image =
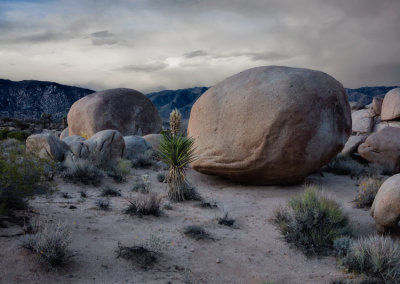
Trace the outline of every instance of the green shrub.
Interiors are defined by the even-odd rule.
[[[377,193],[383,182],[379,179],[370,177],[370,178],[363,179],[360,183],[358,187],[358,193],[355,199],[353,200],[358,208],[370,208],[374,200]]]
[[[68,247],[71,242],[70,233],[69,229],[64,225],[60,223],[51,223],[47,221],[39,225],[35,224],[36,232],[32,234],[25,235],[22,241],[21,246],[34,252],[38,258],[41,262],[54,267],[61,266],[67,262],[72,255],[68,253]]]
[[[327,254],[333,250],[333,243],[335,239],[349,234],[348,219],[337,203],[321,194],[315,186],[306,186],[304,192],[299,196],[290,200],[287,205],[287,208],[279,208],[274,214],[272,220],[287,241],[301,249],[307,254]]]
[[[154,167],[156,164],[155,156],[156,152],[152,149],[150,149],[146,151],[136,159],[134,159],[130,162],[132,162],[132,167],[139,168],[147,168]]]
[[[78,159],[75,161],[71,161],[65,164],[66,167],[62,174],[63,179],[68,182],[79,183],[79,182],[85,184],[85,185],[92,184],[96,186],[101,184],[102,180],[104,176],[103,171],[87,160]]]
[[[353,242],[353,240],[351,237],[345,236],[343,237],[341,237],[335,240],[334,241],[333,246],[335,253],[336,256],[342,257],[348,254],[348,253]]]
[[[27,132],[23,131],[12,131],[7,134],[7,138],[12,139],[16,139],[24,143],[29,136],[29,134]]]
[[[137,182],[133,185],[132,190],[138,192],[145,194],[151,192],[152,187],[151,186],[151,182],[148,174],[143,174],[141,178],[142,178],[142,180]]]
[[[355,242],[351,245],[349,253],[341,260],[341,264],[350,271],[361,273],[371,277],[375,277],[380,279],[385,283],[399,283],[400,279],[400,245],[388,237],[380,236],[372,236],[367,238],[363,238]]]
[[[130,160],[120,159],[119,159],[116,164],[115,166],[108,170],[107,169],[107,174],[108,176],[113,178],[115,182],[125,182],[127,177],[130,173],[130,171],[132,167],[132,163]]]
[[[38,191],[48,191],[53,185],[49,180],[53,176],[49,173],[54,170],[54,162],[47,159],[39,158],[29,153],[26,153],[24,145],[13,139],[8,139],[0,142],[0,215],[5,215],[11,213],[13,210],[26,209],[27,205],[27,200],[31,197]]]
[[[3,140],[7,138],[7,134],[10,132],[8,128],[3,128],[5,129],[1,129],[0,132],[0,140]]]

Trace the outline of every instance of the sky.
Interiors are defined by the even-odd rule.
[[[308,68],[326,72],[341,82],[345,87],[354,88],[365,86],[387,86],[400,85],[400,0],[109,0],[0,0],[0,78],[14,80],[36,80],[51,81],[99,90],[121,87],[133,88],[144,93],[166,89],[175,89],[199,86],[212,86],[225,78],[252,67],[274,65]]]

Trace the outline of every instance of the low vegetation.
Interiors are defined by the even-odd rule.
[[[103,188],[101,192],[100,196],[105,197],[116,197],[121,196],[121,195],[120,191],[116,189],[109,186],[107,186]]]
[[[17,140],[13,139],[8,139],[0,142],[0,215],[9,215],[15,210],[22,210],[27,208],[28,204],[28,199],[36,193],[49,191],[53,186],[52,180],[55,170],[55,166],[54,162],[47,159],[43,159],[26,152],[23,144]]]
[[[111,204],[110,200],[106,199],[98,199],[95,201],[95,205],[96,205],[98,209],[102,210],[107,211],[111,209]]]
[[[184,229],[184,233],[185,235],[195,239],[197,240],[204,239],[211,239],[211,237],[209,233],[201,226],[197,225],[193,224],[195,225],[190,225],[185,227]]]
[[[234,226],[235,221],[236,223],[235,219],[231,218],[228,213],[225,213],[223,217],[218,219],[218,224],[228,226],[230,227]]]
[[[122,258],[131,261],[133,264],[138,265],[143,269],[147,269],[153,265],[157,261],[157,257],[161,254],[161,241],[159,238],[152,235],[148,240],[143,243],[134,245],[130,247],[119,244],[116,252],[117,254],[117,258]]]
[[[44,221],[44,222],[31,225],[33,233],[25,235],[22,241],[21,246],[32,251],[36,255],[38,260],[43,263],[52,267],[57,267],[66,264],[73,254],[69,254],[68,247],[71,242],[71,237],[69,229],[63,223],[52,223],[49,221]]]
[[[150,193],[152,188],[151,186],[151,182],[148,174],[144,174],[143,176],[142,174],[141,180],[137,180],[137,182],[133,185],[132,189],[133,191],[145,194]]]
[[[272,220],[273,224],[275,224],[282,234],[286,241],[301,249],[307,254],[329,254],[333,249],[334,240],[341,237],[349,234],[348,218],[343,212],[338,203],[325,196],[314,186],[305,186],[304,192],[299,196],[290,200],[286,207],[282,207],[276,210]]]
[[[129,204],[127,209],[125,209],[125,213],[131,215],[135,215],[140,216],[147,215],[160,216],[162,212],[161,209],[161,198],[158,194],[154,193],[150,193],[148,194],[139,194],[135,197],[130,200],[129,199]]]
[[[377,193],[383,182],[379,179],[374,177],[369,177],[371,178],[366,178],[362,180],[359,184],[358,188],[358,192],[356,198],[353,200],[358,208],[370,208],[374,200]]]
[[[66,167],[62,173],[62,176],[65,181],[70,182],[77,183],[81,183],[87,185],[91,184],[96,186],[100,185],[104,176],[104,172],[89,161],[89,160],[78,159],[75,161],[70,161],[65,164],[65,168]]]
[[[347,254],[341,260],[341,264],[350,271],[353,271],[358,273],[362,273],[370,277],[378,278],[385,283],[399,283],[400,279],[400,245],[388,237],[380,236],[372,236],[367,238],[363,238],[352,243]]]
[[[129,160],[123,159],[119,159],[116,164],[116,165],[107,170],[106,172],[108,176],[113,178],[115,182],[122,183],[120,182],[125,182],[129,174],[132,167],[132,162]]]

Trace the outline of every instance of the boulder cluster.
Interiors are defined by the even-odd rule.
[[[366,160],[373,163],[379,164],[385,167],[390,171],[397,172],[400,170],[400,120],[400,88],[396,88],[388,92],[383,98],[375,97],[371,104],[362,109],[352,111],[352,134],[341,153],[345,155],[350,155],[357,153]]]

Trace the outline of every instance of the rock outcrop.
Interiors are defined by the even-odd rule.
[[[152,145],[148,142],[142,137],[138,136],[124,136],[125,146],[125,150],[123,154],[124,159],[128,159],[130,160],[137,159],[142,155],[148,150],[152,148]]]
[[[357,150],[358,146],[366,140],[368,136],[366,135],[362,135],[356,136],[358,135],[352,135],[348,140],[345,145],[341,152],[342,155],[349,156],[356,152],[357,152]]]
[[[144,134],[159,133],[162,125],[161,118],[157,110],[151,101],[143,94],[135,90],[122,88],[120,89],[112,89],[94,93],[83,98],[75,102],[72,106],[68,114],[68,123],[69,135],[79,135],[88,138],[100,131],[109,129],[118,130],[121,134],[126,136],[140,133]]]
[[[104,165],[109,164],[113,164],[117,159],[122,158],[125,150],[125,143],[124,138],[121,133],[115,130],[104,130],[97,133],[89,139],[84,142],[85,147],[87,146],[88,151],[90,154],[90,158],[95,160],[99,163]]]
[[[305,69],[274,66],[250,69],[230,77],[211,88],[200,97],[192,108],[188,128],[188,135],[194,138],[198,159],[191,164],[195,170],[207,174],[223,176],[237,181],[260,184],[284,184],[300,182],[308,175],[319,169],[341,151],[351,132],[351,113],[345,90],[341,84],[330,76],[322,72]]]
[[[378,132],[373,134],[366,139],[364,143],[360,144],[358,148],[358,152],[362,158],[368,161],[385,166],[388,170],[393,171],[398,171],[400,166],[400,128],[392,127],[386,127]]]
[[[391,177],[384,182],[380,188],[374,200],[373,204],[371,208],[371,215],[374,219],[376,223],[377,229],[379,232],[383,232],[387,230],[396,226],[400,219],[400,173]]]
[[[359,110],[352,112],[352,131],[356,133],[362,133],[360,134],[370,133],[372,129],[374,120],[375,112],[371,109],[361,109],[363,110]]]
[[[162,139],[162,135],[160,134],[151,134],[143,136],[143,140],[144,139],[151,144],[153,148],[157,150]]]
[[[390,120],[394,120],[400,118],[400,88],[396,88],[391,90],[385,95],[382,105],[381,116],[381,120],[385,121]]]
[[[63,161],[66,153],[69,151],[68,145],[56,137],[53,133],[49,131],[44,133],[32,135],[27,138],[26,143],[26,148],[28,152],[34,153],[44,158],[51,158],[57,161]]]

